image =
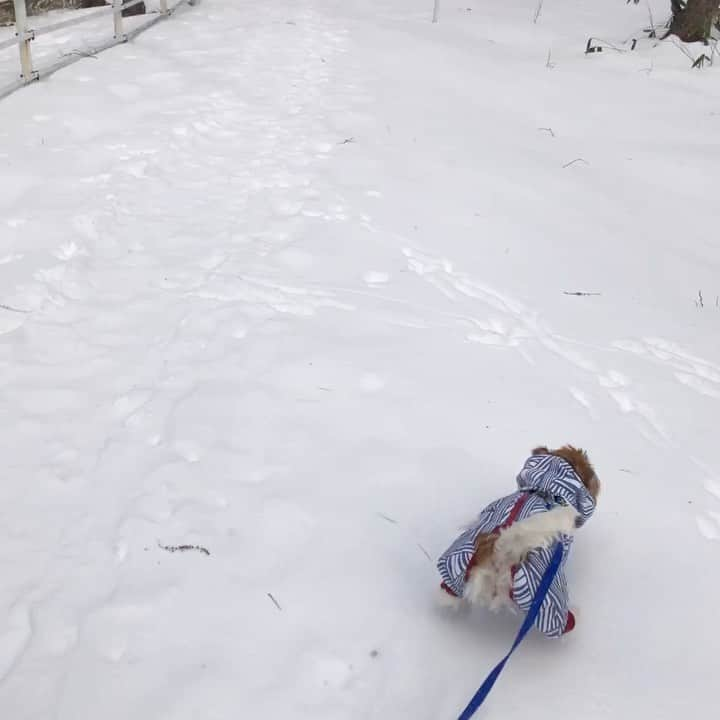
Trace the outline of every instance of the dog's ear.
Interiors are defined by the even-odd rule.
[[[550,452],[547,447],[543,446],[535,447],[532,451],[532,455],[545,455],[550,454]]]

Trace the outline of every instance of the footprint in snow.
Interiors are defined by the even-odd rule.
[[[368,271],[363,275],[363,279],[367,284],[371,286],[384,284],[388,282],[391,276],[388,273],[379,271]]]

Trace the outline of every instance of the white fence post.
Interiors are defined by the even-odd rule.
[[[125,5],[137,6],[140,0],[108,0],[101,9],[88,13],[31,28],[28,19],[27,0],[12,0],[15,16],[15,35],[0,41],[0,51],[18,46],[22,76],[8,84],[0,84],[0,100],[4,98],[16,90],[42,77],[47,77],[62,68],[81,59],[86,53],[65,53],[55,62],[49,65],[43,63],[39,69],[34,68],[30,43],[40,36],[75,26],[100,17],[113,16],[114,37],[108,37],[92,47],[92,53],[97,53],[127,41],[171,16],[175,10],[185,4],[196,5],[201,0],[160,0],[161,11],[142,23],[134,23],[126,33],[122,14]],[[11,0],[3,0],[9,4]]]
[[[14,0],[15,24],[19,47],[20,59],[22,78],[27,82],[33,80],[35,76],[33,69],[32,56],[30,42],[33,38],[28,32],[27,16],[25,0]]]
[[[123,20],[122,13],[124,0],[112,0],[114,24],[114,36],[116,40],[120,40],[124,37],[123,26]]]

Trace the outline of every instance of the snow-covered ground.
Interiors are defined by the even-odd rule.
[[[623,46],[647,24],[647,6],[620,2],[546,0],[535,25],[536,0],[442,2],[440,24],[430,25],[431,3],[414,0],[204,0],[126,45],[87,59],[0,102],[0,718],[11,720],[223,720],[234,718],[341,720],[454,718],[514,637],[519,618],[478,613],[449,617],[436,609],[434,558],[455,537],[457,528],[491,499],[512,489],[515,474],[535,443],[586,445],[605,485],[597,515],[578,538],[568,571],[579,627],[562,642],[530,637],[510,663],[479,718],[712,718],[719,656],[720,463],[716,456],[720,366],[720,251],[717,188],[720,123],[718,68],[694,71],[678,46],[641,41],[635,52],[583,53],[589,35]],[[169,552],[158,545],[200,545],[208,551]],[[667,13],[660,0],[652,2],[655,19]]]

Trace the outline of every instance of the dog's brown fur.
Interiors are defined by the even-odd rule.
[[[573,468],[593,498],[597,499],[600,489],[600,482],[590,461],[585,451],[570,445],[565,445],[560,448],[551,450],[544,446],[534,448],[531,455],[554,455],[567,461]],[[475,553],[468,567],[468,573],[473,567],[488,563],[491,558],[495,548],[495,544],[499,536],[499,531],[487,534],[480,534],[476,540]]]

